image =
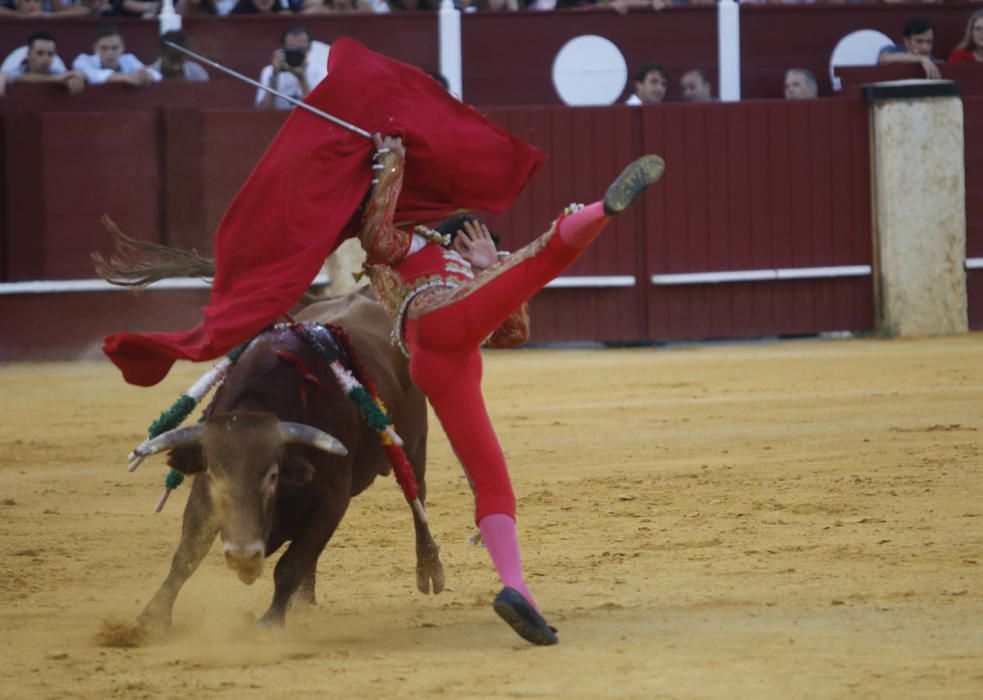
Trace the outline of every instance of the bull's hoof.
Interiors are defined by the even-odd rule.
[[[256,622],[256,626],[261,629],[276,630],[283,629],[285,625],[285,619],[283,614],[278,614],[271,610],[266,613]]]
[[[170,612],[163,612],[151,610],[147,608],[139,615],[135,621],[134,626],[144,631],[147,635],[155,637],[163,636],[171,630],[172,624],[172,620]]]
[[[418,564],[416,571],[416,581],[418,590],[423,594],[427,594],[431,593],[431,586],[433,594],[437,594],[443,591],[445,587],[445,578],[443,566],[439,559],[435,559],[427,562]]]

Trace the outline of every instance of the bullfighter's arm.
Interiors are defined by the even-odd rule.
[[[404,151],[400,139],[388,137],[384,139],[375,135],[377,151],[374,157],[374,184],[364,208],[361,227],[358,237],[367,255],[366,265],[397,265],[408,253],[412,235],[393,226],[393,217],[401,188],[405,162]]]

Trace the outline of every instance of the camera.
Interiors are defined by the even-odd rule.
[[[306,51],[301,48],[285,48],[284,51],[285,60],[286,64],[292,68],[296,68],[301,66],[304,64],[306,56]]]

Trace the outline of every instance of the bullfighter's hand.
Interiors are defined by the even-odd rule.
[[[496,262],[498,258],[496,248],[490,232],[484,223],[473,221],[468,221],[456,233],[452,245],[453,249],[477,270],[484,270]]]
[[[400,137],[396,136],[383,136],[379,133],[373,134],[373,141],[377,151],[389,150],[401,158],[405,158],[405,148]]]

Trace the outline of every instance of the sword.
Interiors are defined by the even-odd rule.
[[[349,130],[371,140],[373,135],[367,131],[340,119],[301,101],[287,95],[273,88],[269,87],[234,70],[224,66],[182,46],[170,41],[163,41],[168,46],[210,66],[269,93],[281,98],[294,105]]]

